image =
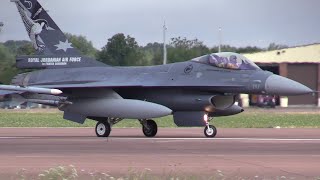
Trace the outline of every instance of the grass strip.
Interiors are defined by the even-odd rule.
[[[281,112],[275,113],[256,111],[251,111],[250,112],[246,112],[237,115],[225,117],[220,117],[214,118],[213,124],[219,128],[272,128],[278,126],[285,128],[320,128],[320,113],[298,113],[290,112],[292,113]],[[0,127],[95,127],[96,122],[91,120],[87,120],[83,125],[71,122],[63,119],[61,112],[30,112],[0,111]],[[159,127],[176,127],[171,116],[155,119]],[[115,125],[115,127],[141,127],[140,123],[136,120],[124,120]]]

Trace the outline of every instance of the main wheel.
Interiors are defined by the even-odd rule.
[[[143,132],[146,137],[153,137],[157,134],[157,130],[158,130],[156,122],[153,120],[145,120],[147,121],[143,124],[142,128]]]
[[[215,126],[211,125],[209,125],[209,129],[207,125],[205,128],[204,131],[205,136],[208,137],[212,138],[216,136],[217,132],[217,130]]]
[[[96,125],[95,130],[97,137],[108,137],[110,135],[111,129],[110,124],[106,121],[100,121],[102,122],[98,122]]]

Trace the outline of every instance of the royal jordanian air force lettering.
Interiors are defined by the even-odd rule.
[[[41,63],[42,66],[56,66],[54,65],[63,66],[68,65],[68,63],[81,63],[81,57],[40,57],[42,58],[36,57],[31,57],[27,59],[27,63],[28,63],[32,66],[31,64],[34,63]]]

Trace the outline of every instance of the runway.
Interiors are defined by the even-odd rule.
[[[130,168],[139,171],[149,170],[153,174],[162,175],[170,172],[194,175],[198,174],[212,176],[221,171],[224,176],[232,179],[237,177],[246,178],[269,178],[282,177],[300,179],[312,179],[320,176],[320,129],[218,129],[217,138],[213,139],[203,138],[203,128],[160,128],[156,138],[144,138],[140,128],[113,129],[109,138],[96,138],[93,128],[0,128],[0,177],[9,177],[24,167],[30,174],[40,172],[51,167],[73,165],[81,172],[103,172],[116,175],[127,174]]]

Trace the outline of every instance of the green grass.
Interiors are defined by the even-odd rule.
[[[256,110],[258,111],[251,110],[237,115],[226,117],[221,117],[215,118],[212,124],[220,128],[270,128],[278,126],[283,127],[291,128],[292,127],[312,128],[316,128],[320,127],[320,113],[298,113],[294,112],[286,113],[287,112],[262,111]],[[32,111],[0,111],[0,127],[91,127],[95,126],[96,122],[95,121],[87,120],[83,125],[71,122],[63,119],[61,114],[63,113],[54,111],[46,112],[42,111],[38,112],[34,112]],[[172,116],[162,117],[164,118],[155,119],[160,127],[176,127],[172,119]],[[136,120],[123,120],[114,127],[141,127],[140,123]]]

